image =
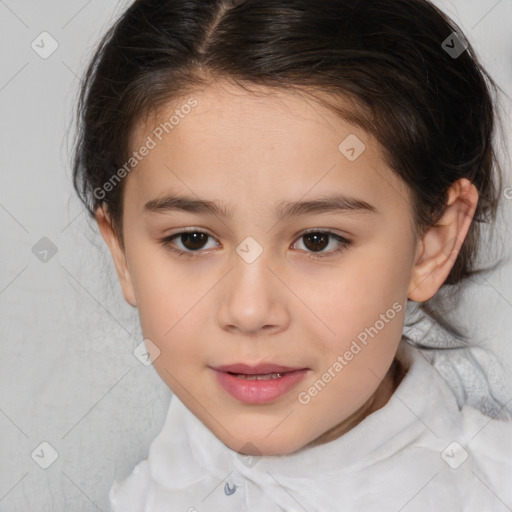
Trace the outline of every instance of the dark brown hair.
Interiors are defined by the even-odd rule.
[[[252,85],[305,92],[376,137],[384,149],[389,165],[411,190],[416,223],[420,232],[435,224],[444,210],[447,190],[457,179],[468,178],[481,194],[473,223],[445,284],[456,285],[474,273],[481,222],[494,223],[501,186],[501,177],[495,154],[494,140],[496,109],[493,96],[498,88],[479,62],[470,44],[463,38],[460,28],[427,0],[244,0],[136,0],[107,32],[98,47],[85,74],[78,104],[78,132],[73,166],[75,189],[92,216],[100,205],[105,204],[122,244],[123,180],[106,193],[104,187],[130,157],[130,141],[137,124],[171,100],[205,87],[216,79],[227,79],[246,89]],[[427,302],[421,306],[424,312],[443,322]],[[451,333],[460,333],[446,324]]]

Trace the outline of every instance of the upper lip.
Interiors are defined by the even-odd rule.
[[[252,366],[246,364],[240,363],[238,364],[226,365],[213,367],[214,370],[230,373],[252,375],[260,375],[274,373],[283,373],[305,369],[306,368],[290,367],[268,363],[264,363]]]

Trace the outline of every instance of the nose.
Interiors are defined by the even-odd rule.
[[[233,258],[233,268],[223,281],[222,287],[219,291],[221,298],[220,305],[217,316],[220,327],[225,330],[236,331],[247,335],[268,334],[282,330],[287,328],[290,316],[288,308],[291,293],[283,283],[287,281],[283,274],[282,267],[275,262],[271,262],[265,250],[254,261],[235,254]]]

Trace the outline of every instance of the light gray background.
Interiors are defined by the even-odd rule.
[[[73,135],[73,110],[81,75],[99,37],[130,2],[109,0],[62,0],[56,1],[0,0],[1,67],[0,72],[0,231],[0,310],[1,314],[0,399],[0,510],[5,512],[84,511],[108,511],[107,492],[114,478],[126,476],[136,463],[146,457],[148,445],[161,428],[171,395],[151,366],[145,368],[132,353],[142,340],[135,311],[124,303],[110,258],[97,231],[91,227],[71,187],[70,152]],[[446,0],[438,3],[460,23],[486,65],[508,95],[512,97],[512,0]],[[494,349],[512,370],[512,269],[509,263],[499,271],[471,288],[459,314],[484,345]],[[45,440],[58,452],[58,458],[47,470],[40,468],[30,455]],[[47,60],[40,57],[30,45],[45,30],[58,42],[58,48]],[[506,251],[510,254],[512,200],[505,200],[499,227]],[[59,251],[45,264],[34,255],[31,249],[43,236],[49,238]],[[503,101],[504,121],[510,131],[511,100]],[[37,449],[34,458],[44,462],[50,450]],[[505,186],[512,186],[511,174],[506,163]]]

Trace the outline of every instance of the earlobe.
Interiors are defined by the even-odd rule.
[[[418,243],[416,257],[408,292],[408,298],[417,302],[424,302],[430,299],[440,288],[448,276],[454,264],[471,225],[478,201],[478,192],[475,186],[467,179],[460,179],[449,188],[447,205],[443,214],[436,225],[429,228]]]
[[[125,253],[121,245],[118,237],[113,228],[112,223],[106,205],[97,208],[95,217],[100,231],[103,238],[110,250],[121,286],[124,298],[131,306],[136,307],[136,303],[132,280],[127,264]]]

